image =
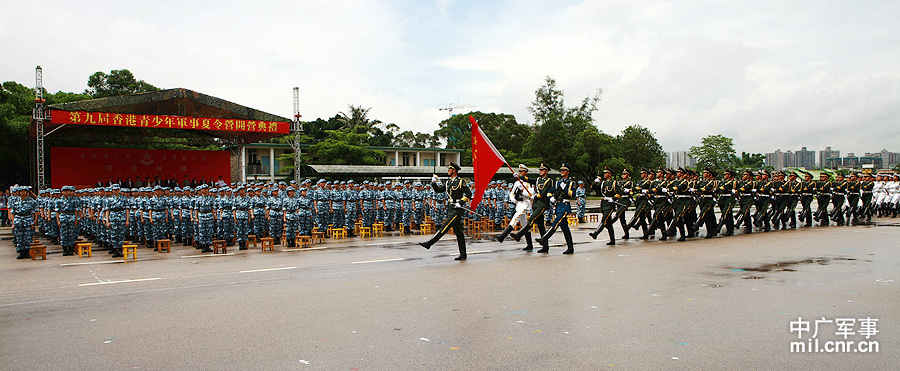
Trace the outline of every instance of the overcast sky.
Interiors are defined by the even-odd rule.
[[[653,129],[666,151],[685,150],[710,133],[734,137],[737,151],[765,152],[830,145],[845,152],[900,150],[900,1],[546,1],[316,1],[254,2],[201,1],[41,1],[4,2],[0,27],[0,80],[14,80],[32,86],[34,65],[43,65],[45,87],[51,91],[82,91],[90,73],[128,67],[137,77],[162,88],[184,87],[290,118],[292,86],[301,86],[301,111],[305,119],[327,118],[351,104],[372,107],[371,116],[413,130],[431,132],[447,114],[436,108],[452,103],[471,105],[480,111],[513,113],[520,122],[533,122],[527,108],[544,76],[555,77],[571,105],[602,87],[602,103],[594,118],[600,130],[614,135],[631,122]]]

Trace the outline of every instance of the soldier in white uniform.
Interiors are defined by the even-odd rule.
[[[527,226],[528,215],[531,211],[532,206],[531,202],[532,188],[527,179],[528,169],[524,164],[520,164],[516,175],[517,181],[513,183],[513,186],[508,194],[509,200],[515,204],[515,213],[509,221],[509,225],[505,228],[501,234],[496,237],[497,241],[502,243],[505,239],[513,230],[518,221],[522,226]],[[524,251],[532,251],[533,249],[531,232],[530,229],[525,232],[526,244]]]

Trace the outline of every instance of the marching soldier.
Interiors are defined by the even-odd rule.
[[[570,255],[574,253],[573,242],[566,218],[571,211],[570,200],[574,199],[575,183],[569,176],[569,169],[567,163],[562,163],[560,169],[560,179],[556,181],[553,187],[553,195],[550,201],[556,203],[555,210],[555,219],[550,228],[538,240],[544,247],[544,253],[548,252],[548,243],[549,239],[554,233],[557,228],[561,229],[563,233],[567,248],[562,254]]]
[[[871,218],[874,213],[872,201],[873,197],[874,182],[874,178],[871,173],[865,174],[865,179],[862,183],[860,187],[861,191],[861,196],[863,215],[861,216],[865,217],[865,224],[871,224]]]
[[[846,196],[848,187],[848,183],[840,173],[838,173],[832,185],[832,195],[831,199],[833,208],[832,213],[832,220],[836,222],[839,227],[845,225],[844,212],[844,204],[846,200]]]
[[[628,230],[636,228],[636,225],[640,225],[643,234],[640,239],[645,240],[649,239],[648,223],[651,218],[651,211],[652,205],[650,201],[649,191],[654,181],[654,173],[650,172],[643,168],[640,172],[641,180],[634,187],[634,191],[636,195],[635,206],[635,212],[631,220],[626,227]]]
[[[544,214],[549,212],[551,193],[553,189],[553,180],[547,176],[549,169],[542,163],[539,168],[539,177],[535,180],[534,191],[532,198],[532,212],[526,223],[522,225],[519,231],[510,234],[511,237],[518,242],[524,234],[531,232],[531,227],[533,224],[537,225],[538,231],[542,236],[545,232],[544,221],[545,217]],[[545,240],[538,240],[542,247],[538,252],[541,253],[549,253],[549,248]]]
[[[804,227],[812,227],[812,214],[811,203],[815,195],[816,189],[816,184],[812,179],[812,174],[806,171],[800,171],[803,173],[804,179],[800,184],[799,193],[799,200],[801,207],[801,211],[799,217],[801,223],[804,223]]]
[[[815,220],[819,221],[820,226],[828,226],[830,218],[828,211],[828,206],[831,201],[833,184],[828,174],[823,171],[820,175],[820,179],[817,183],[815,188],[817,205]]]
[[[617,218],[615,216],[617,209],[616,201],[614,197],[618,192],[618,184],[612,177],[612,172],[608,169],[604,169],[603,174],[603,179],[598,184],[595,180],[596,187],[599,189],[599,193],[602,198],[601,205],[602,220],[597,229],[589,234],[595,241],[599,234],[604,228],[608,230],[609,240],[606,245],[615,245],[615,236],[613,226]]]
[[[429,240],[419,244],[428,250],[447,232],[448,228],[453,228],[457,241],[459,252],[459,256],[453,260],[462,261],[467,260],[467,256],[463,226],[461,220],[464,216],[466,211],[464,204],[469,201],[472,194],[468,186],[467,182],[458,176],[458,172],[461,168],[455,163],[451,161],[447,171],[450,178],[445,182],[440,182],[435,174],[432,179],[432,186],[435,192],[446,192],[451,205],[448,211],[448,219],[443,224],[444,226]]]
[[[859,225],[859,211],[858,206],[860,198],[860,186],[859,177],[862,174],[851,174],[847,183],[847,201],[849,205],[847,209],[846,216],[848,225]]]
[[[719,233],[723,224],[726,228],[725,236],[730,236],[734,234],[734,218],[732,209],[735,204],[735,196],[738,191],[738,182],[732,170],[726,170],[724,176],[724,181],[720,182],[717,192],[718,196],[718,203],[721,215],[720,220],[716,226],[715,232]]]
[[[705,225],[707,239],[717,236],[719,230],[715,216],[716,196],[719,189],[719,182],[716,178],[716,174],[711,169],[705,169],[702,173],[704,179],[696,184],[697,190],[700,196],[700,203],[699,201],[700,213],[698,219],[694,226],[694,230],[698,230],[701,223]]]
[[[742,224],[745,235],[752,233],[753,224],[751,219],[750,208],[755,204],[756,182],[753,178],[753,173],[749,170],[745,170],[742,175],[742,180],[738,183],[737,193],[739,197],[739,210],[735,226],[737,228],[741,228]]]

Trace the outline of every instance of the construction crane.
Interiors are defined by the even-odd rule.
[[[452,117],[455,110],[466,109],[474,108],[477,106],[469,105],[458,105],[451,103],[444,107],[439,107],[438,110],[441,111],[447,111],[450,116]]]

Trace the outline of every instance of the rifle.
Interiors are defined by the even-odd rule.
[[[703,222],[705,216],[709,211],[714,210],[715,206],[716,206],[716,202],[712,202],[709,207],[704,209],[693,226],[693,230],[698,230],[700,226]]]
[[[688,209],[688,207],[685,207],[680,214],[675,217],[670,225],[666,230],[666,234],[672,236],[676,227],[677,227],[679,218],[682,218]]]
[[[607,215],[602,221],[596,230],[595,230],[594,234],[599,234],[603,229],[607,227],[607,224],[609,220],[609,216],[614,214],[608,212]],[[605,198],[601,201],[606,202],[610,202],[621,207],[623,211],[627,210],[627,206],[613,200],[607,201]],[[619,219],[619,212],[617,211],[613,220]]]
[[[649,227],[649,230],[654,231],[660,221],[660,215],[667,215],[673,208],[673,203],[666,198],[667,205],[664,206],[660,211],[655,213]],[[664,226],[666,224],[662,221]],[[662,227],[661,230],[666,227]]]

